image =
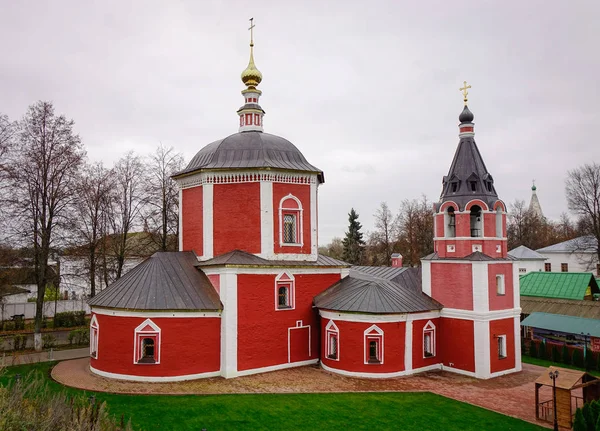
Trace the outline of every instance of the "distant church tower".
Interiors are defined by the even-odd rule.
[[[492,176],[488,171],[474,139],[474,116],[467,106],[467,87],[466,82],[463,91],[465,106],[459,117],[459,143],[447,176],[443,177],[442,191],[439,203],[434,206],[434,254],[422,259],[423,292],[444,305],[441,315],[445,335],[438,341],[444,345],[443,368],[480,378],[488,378],[520,370],[521,366],[519,314],[520,316],[519,282],[517,268],[507,254],[506,219],[506,206],[498,197]]]
[[[544,217],[539,200],[537,194],[537,188],[534,182],[531,188],[532,192],[532,194],[529,207],[529,211],[536,215],[537,218],[543,219]]]

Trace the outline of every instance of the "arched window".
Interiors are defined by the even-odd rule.
[[[456,236],[456,223],[455,212],[454,207],[451,206],[447,208],[445,216],[446,225],[445,228],[445,236],[448,237],[452,237],[452,238]]]
[[[365,364],[383,364],[384,360],[384,334],[382,330],[374,324],[373,326],[364,331],[364,346]]]
[[[436,328],[434,324],[430,321],[428,321],[423,330],[423,358],[431,357],[435,356],[436,352],[436,343],[435,334]]]
[[[330,320],[326,327],[326,358],[333,360],[339,360],[339,331],[337,327],[334,322]]]
[[[147,319],[135,329],[134,362],[136,364],[160,364],[161,329],[151,320]]]
[[[295,281],[293,276],[286,273],[282,273],[276,277],[275,284],[275,309],[278,310],[293,309],[295,305],[295,291],[294,287]]]
[[[470,217],[470,223],[471,237],[482,237],[482,209],[477,205],[471,206]]]
[[[95,359],[98,359],[98,352],[99,330],[99,326],[96,315],[94,314],[91,320],[90,325],[90,356]]]
[[[302,216],[303,212],[302,205],[299,199],[294,196],[289,194],[280,201],[279,214],[279,229],[280,245],[283,246],[290,245],[299,246],[303,246],[303,237]]]

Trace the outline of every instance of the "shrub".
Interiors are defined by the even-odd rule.
[[[4,328],[5,331],[11,331],[15,330],[15,327],[14,322],[10,321],[5,321]]]
[[[580,349],[576,349],[573,351],[572,358],[572,365],[576,366],[577,367],[583,368],[584,364],[582,351]]]
[[[15,315],[13,320],[14,324],[14,329],[17,330],[21,330],[25,329],[25,321],[22,315]]]
[[[43,348],[46,349],[53,348],[56,346],[56,342],[57,340],[55,336],[51,334],[43,334],[42,337]]]
[[[18,334],[13,336],[13,350],[16,351],[25,350],[27,343],[27,335]]]
[[[581,408],[577,408],[575,415],[575,418],[573,424],[573,431],[587,431],[587,425],[584,417]]]
[[[551,358],[552,362],[557,363],[561,362],[560,361],[560,354],[557,346],[555,345],[552,346],[551,354]]]
[[[55,313],[53,325],[56,328],[62,327],[69,328],[67,327],[85,326],[86,322],[85,315],[85,311],[79,311],[73,312],[65,312]]]
[[[585,360],[585,369],[587,370],[591,370],[596,368],[596,361],[594,356],[594,352],[589,349],[587,349]]]
[[[70,345],[76,344],[74,345],[80,345],[89,344],[89,332],[87,328],[83,328],[81,329],[73,330],[69,332],[68,339]]]
[[[547,359],[547,347],[545,342],[542,342],[538,347],[538,355],[539,359],[543,359],[543,360]]]
[[[562,363],[567,364],[571,364],[571,356],[568,347],[565,345],[563,345],[562,350]]]
[[[592,413],[593,423],[597,425],[600,424],[599,418],[600,416],[600,403],[598,400],[594,400],[590,403],[590,407],[592,411]]]
[[[537,348],[536,343],[532,340],[530,344],[529,351],[529,356],[533,358],[537,358],[538,357],[537,352]]]
[[[594,431],[595,425],[593,418],[593,415],[592,410],[589,403],[584,404],[584,405],[582,409],[582,413],[585,420],[586,424],[587,431]]]

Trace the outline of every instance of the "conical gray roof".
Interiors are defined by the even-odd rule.
[[[198,262],[193,252],[158,252],[134,268],[87,302],[92,307],[111,308],[132,310],[193,311],[217,311],[223,308],[218,295],[208,278],[203,272],[195,267]]]

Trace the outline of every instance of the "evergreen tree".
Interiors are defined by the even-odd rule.
[[[537,347],[535,341],[532,340],[530,343],[529,350],[529,356],[532,358],[537,358]]]
[[[585,369],[589,371],[590,370],[592,370],[596,368],[596,363],[594,355],[594,352],[589,349],[587,349],[585,361]]]
[[[596,424],[595,431],[600,431],[600,414],[597,419]]]
[[[557,363],[561,362],[560,361],[560,354],[557,346],[553,344],[551,352],[551,356],[552,362]]]
[[[538,347],[539,347],[538,356],[539,359],[547,359],[547,351],[546,344],[543,340]]]
[[[578,349],[574,349],[572,356],[572,365],[577,366],[575,367],[583,368],[584,364],[582,353],[582,351]]]
[[[566,364],[570,364],[571,362],[571,358],[568,347],[565,345],[563,345],[562,352],[562,363]]]
[[[593,400],[590,404],[590,405],[592,412],[593,423],[596,424],[596,430],[598,429],[598,425],[600,425],[600,423],[598,419],[600,418],[600,402],[597,400]]]
[[[587,427],[585,419],[581,408],[578,408],[576,411],[575,418],[573,424],[573,431],[587,431]]]
[[[352,208],[349,214],[349,226],[347,231],[343,240],[343,260],[349,263],[356,265],[361,264],[362,258],[363,248],[365,244],[361,230],[362,226],[358,220],[359,214]]]
[[[587,431],[595,431],[595,424],[593,418],[593,413],[591,408],[590,403],[585,403],[582,409],[582,413],[586,423]]]

